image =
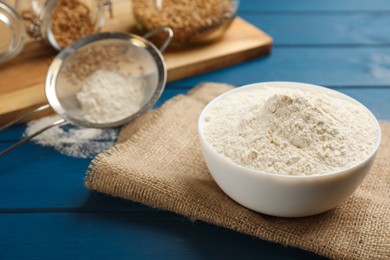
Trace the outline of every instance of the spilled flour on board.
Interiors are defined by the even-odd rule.
[[[51,147],[65,155],[78,158],[93,158],[98,154],[108,149],[114,145],[118,135],[118,129],[106,129],[84,128],[68,123],[64,124],[50,129],[33,138],[32,141],[43,146]],[[62,119],[56,115],[54,116],[48,116],[29,122],[25,131],[24,136],[28,136],[57,120]]]

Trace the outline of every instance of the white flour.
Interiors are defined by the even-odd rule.
[[[83,128],[69,124],[65,124],[50,129],[33,138],[32,141],[41,145],[51,147],[63,154],[74,157],[83,158],[91,158],[113,146],[118,135],[118,131],[114,129],[105,129]],[[49,116],[29,122],[25,131],[25,136],[28,136],[55,121],[61,118],[58,116]]]
[[[144,99],[144,81],[139,77],[130,76],[126,77],[118,73],[104,70],[98,70],[86,79],[81,89],[77,94],[77,98],[80,103],[85,119],[90,122],[95,123],[106,123],[118,121],[127,117],[137,112],[140,108]]]
[[[125,77],[118,73],[104,70],[98,70],[86,79],[80,91],[76,96],[80,103],[82,112],[85,120],[95,123],[107,123],[117,121],[125,118],[137,112],[141,107],[144,97],[143,85],[144,83],[141,77]],[[104,151],[114,145],[119,131],[112,129],[106,129],[84,128],[76,126],[72,124],[65,124],[50,129],[32,139],[32,141],[42,145],[52,147],[61,153],[70,156],[84,158],[91,158]],[[30,135],[60,118],[59,116],[49,116],[28,123],[24,136]]]
[[[213,106],[209,111],[204,121],[204,133],[208,142],[221,154],[241,165],[263,171],[288,175],[307,175],[327,173],[352,166],[366,157],[373,149],[377,141],[377,126],[375,121],[366,110],[354,103],[329,95],[320,94],[310,91],[270,87],[266,89],[248,89],[232,93]]]

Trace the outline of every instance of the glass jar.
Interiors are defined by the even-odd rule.
[[[13,6],[5,4],[0,5],[0,20],[5,13],[8,18],[6,22],[3,22],[0,26],[6,25],[8,30],[12,32],[12,39],[7,45],[5,42],[3,49],[0,49],[0,62],[8,60],[16,55],[23,49],[26,32],[33,40],[48,43],[57,50],[60,50],[76,40],[99,31],[104,23],[104,11],[106,7],[110,8],[111,4],[110,0],[31,0],[29,1],[23,0],[14,2]],[[2,53],[8,53],[6,58],[2,60],[1,57],[6,55]],[[15,28],[23,28],[23,30],[15,30]]]
[[[141,32],[150,31],[161,26],[166,26],[173,29],[174,35],[170,46],[177,47],[185,47],[191,45],[195,45],[207,43],[214,41],[220,38],[228,28],[236,15],[239,3],[239,0],[133,0],[133,12],[138,28]]]
[[[0,2],[0,56],[0,63],[7,61],[13,58],[21,52],[24,46],[24,28],[22,20],[18,13],[8,4],[4,2]]]
[[[104,23],[104,6],[110,3],[109,1],[99,0],[31,0],[31,7],[18,5],[18,10],[25,22],[27,33],[35,40],[41,40],[48,41],[55,49],[60,50],[76,40],[99,31]]]

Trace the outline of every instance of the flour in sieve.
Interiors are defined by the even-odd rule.
[[[115,129],[104,129],[84,128],[73,125],[69,123],[54,127],[33,138],[32,141],[43,146],[51,147],[61,153],[72,157],[83,158],[93,158],[98,154],[108,149],[114,145],[119,131]],[[29,122],[25,131],[24,135],[28,136],[32,134],[53,122],[61,118],[57,116],[48,116]]]
[[[81,89],[76,96],[80,103],[84,118],[88,121],[94,123],[106,123],[115,122],[125,118],[135,113],[140,109],[144,99],[144,82],[141,77],[131,76],[124,76],[116,72],[104,70],[98,70],[88,77],[83,84]]]
[[[332,94],[326,95],[312,91],[271,87],[266,88],[252,88],[234,92],[224,97],[209,110],[204,123],[204,133],[208,142],[221,154],[241,165],[266,172],[288,175],[307,175],[328,173],[351,166],[367,157],[376,145],[378,134],[378,130],[376,122],[365,108],[348,100],[340,98]]]

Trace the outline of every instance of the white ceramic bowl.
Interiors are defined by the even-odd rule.
[[[258,212],[270,215],[284,217],[300,217],[318,214],[332,209],[351,196],[352,194],[362,182],[369,170],[379,146],[381,138],[381,133],[379,123],[373,114],[361,104],[355,100],[339,92],[318,86],[309,84],[290,82],[264,82],[241,87],[227,92],[214,99],[205,107],[200,116],[198,125],[201,145],[205,161],[212,176],[221,189],[230,197],[241,205]],[[323,174],[306,176],[296,176],[275,174],[263,172],[242,166],[216,152],[212,145],[208,143],[203,133],[204,125],[204,119],[211,107],[225,97],[235,91],[239,91],[244,88],[258,87],[260,86],[272,86],[303,89],[311,89],[316,88],[320,91],[330,92],[358,104],[366,109],[375,120],[378,130],[378,137],[377,142],[371,153],[365,159],[353,166],[343,170],[335,172]]]

